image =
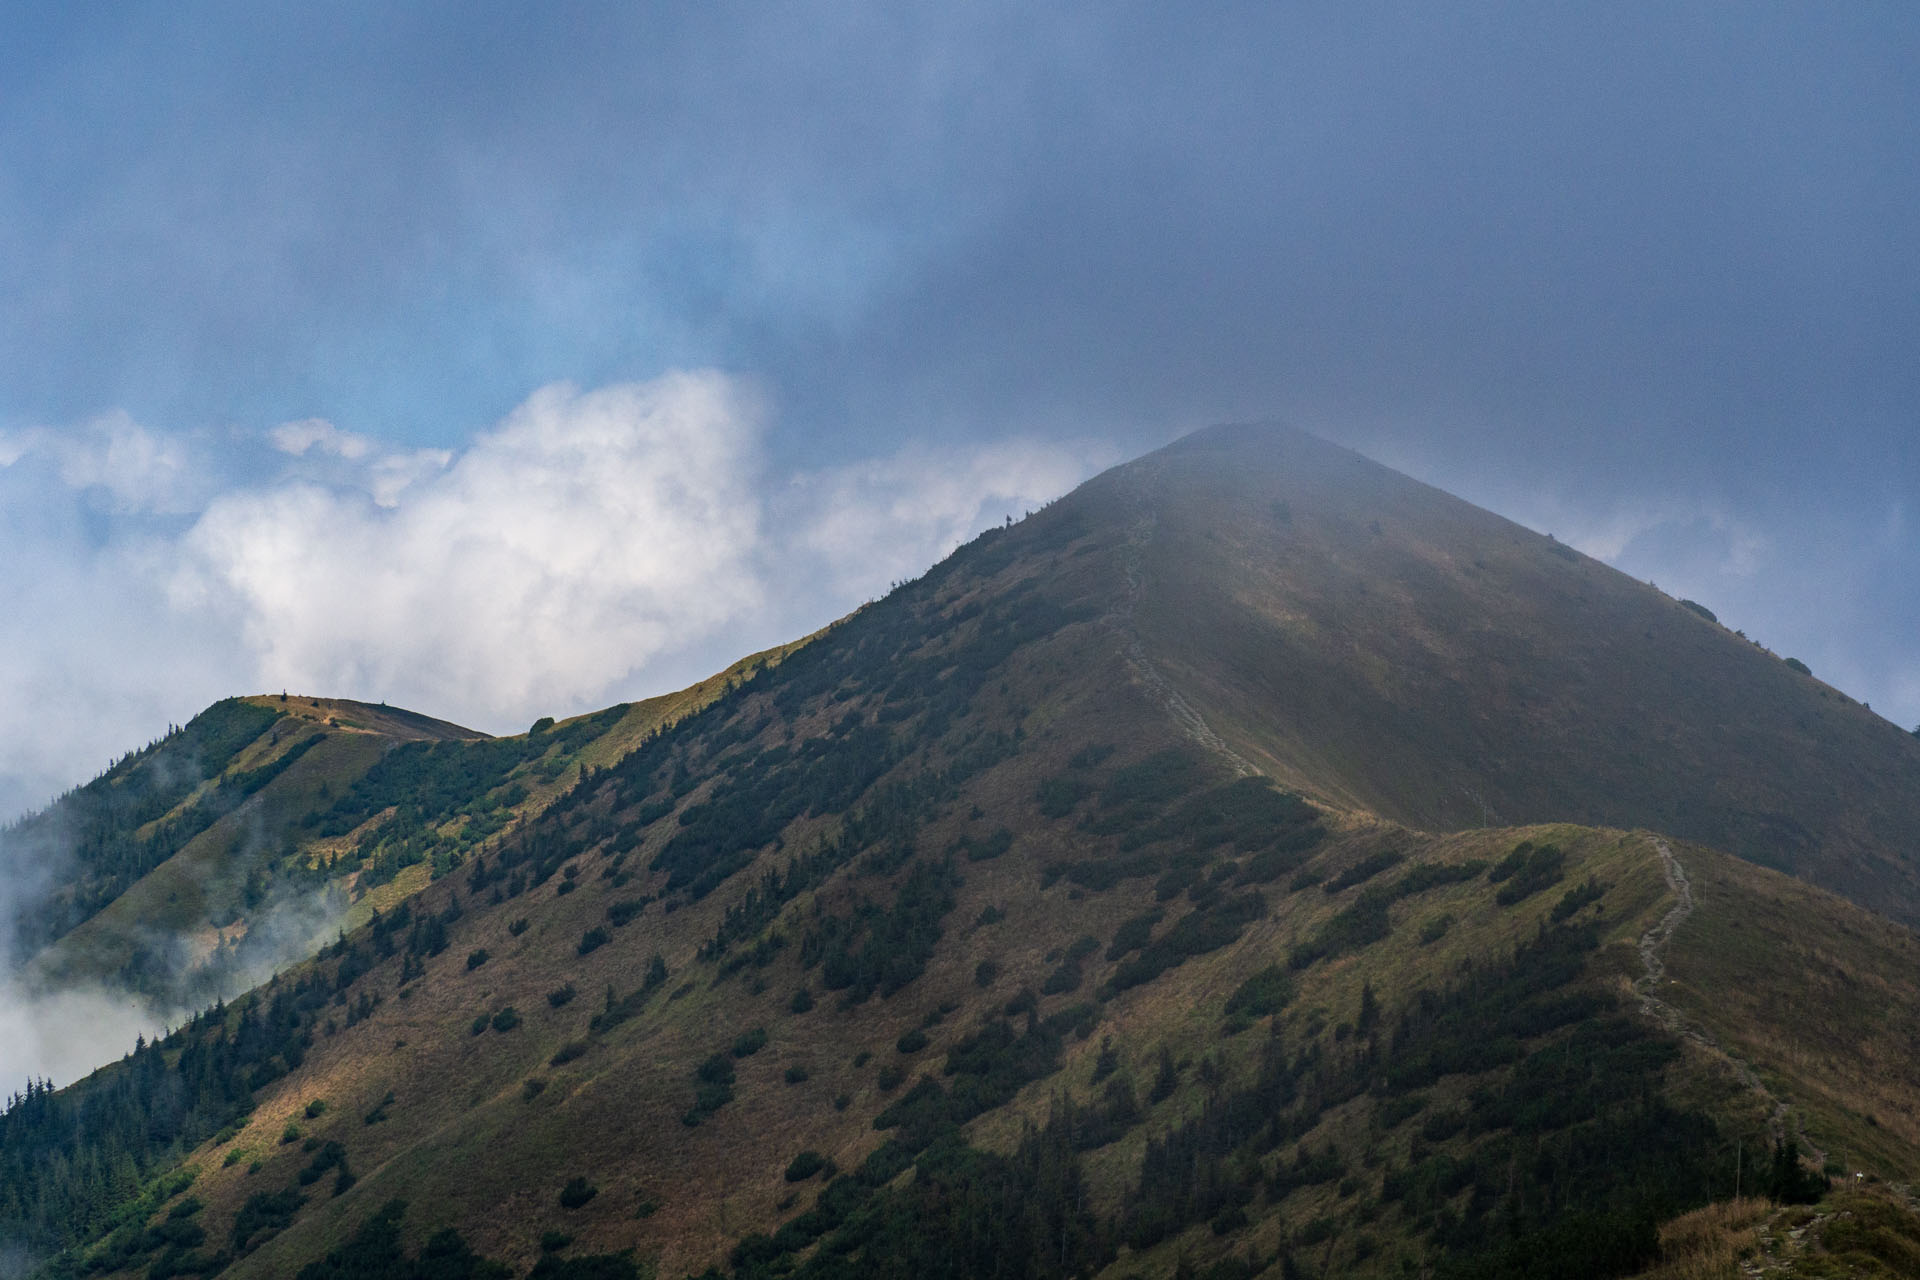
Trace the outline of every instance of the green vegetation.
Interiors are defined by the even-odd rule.
[[[1504,885],[1495,897],[1501,906],[1511,906],[1559,882],[1566,855],[1556,846],[1549,844],[1536,847],[1524,841],[1488,872],[1488,880]]]
[[[825,1157],[812,1150],[804,1150],[794,1157],[785,1170],[784,1177],[787,1182],[800,1182],[812,1177],[827,1167],[828,1162]]]
[[[1228,998],[1225,1009],[1230,1018],[1238,1014],[1253,1019],[1278,1013],[1293,997],[1293,984],[1285,969],[1272,964],[1255,973],[1239,986]]]
[[[683,1122],[689,1126],[696,1126],[721,1107],[732,1101],[734,1096],[733,1086],[736,1076],[732,1054],[713,1054],[698,1067],[695,1076],[695,1097],[693,1105],[683,1116]]]
[[[1221,897],[1209,906],[1196,909],[1180,918],[1159,938],[1149,942],[1138,954],[1122,962],[1110,981],[1116,992],[1151,981],[1187,959],[1222,948],[1237,940],[1248,924],[1266,915],[1266,903],[1257,891],[1248,891],[1237,895]]]
[[[1152,543],[1066,510],[990,534],[780,662],[718,683],[664,728],[599,747],[579,724],[537,723],[523,740],[396,746],[359,781],[333,777],[309,824],[383,908],[312,961],[65,1092],[35,1086],[0,1118],[0,1221],[74,1277],[85,1271],[257,1275],[430,1277],[504,1274],[458,1240],[347,1195],[356,1169],[470,1231],[496,1209],[521,1267],[545,1278],[697,1272],[716,1251],[739,1280],[884,1274],[1187,1275],[1208,1280],[1371,1273],[1500,1278],[1543,1272],[1617,1276],[1647,1263],[1663,1217],[1732,1193],[1735,1152],[1745,1150],[1744,1186],[1799,1199],[1822,1191],[1792,1153],[1757,1156],[1751,1107],[1612,997],[1662,882],[1622,836],[1557,828],[1546,845],[1471,827],[1514,813],[1588,812],[1671,727],[1637,724],[1604,754],[1563,734],[1523,753],[1479,712],[1483,666],[1499,668],[1503,702],[1552,725],[1567,687],[1529,657],[1536,634],[1436,657],[1418,637],[1478,635],[1447,613],[1402,628],[1366,678],[1401,682],[1389,706],[1317,644],[1371,645],[1373,628],[1443,574],[1532,607],[1531,574],[1604,597],[1605,566],[1563,570],[1529,542],[1448,559],[1395,541],[1416,512],[1382,507],[1365,551],[1398,577],[1392,594],[1336,581],[1341,617],[1304,591],[1282,620],[1238,610],[1282,560],[1224,579],[1165,572],[1213,534],[1183,511],[1175,456]],[[1327,813],[1258,777],[1239,777],[1148,698],[1112,696],[1129,672],[1113,628],[1136,628],[1147,658],[1237,750],[1317,794],[1435,815],[1452,833],[1434,839],[1358,812]],[[1338,520],[1307,491],[1291,495],[1289,540],[1336,536]],[[1631,649],[1675,627],[1694,644],[1734,643],[1655,604]],[[1216,660],[1167,632],[1173,614],[1245,651]],[[1892,1167],[1906,1149],[1891,1123],[1846,1160]],[[1489,788],[1474,762],[1497,756],[1551,780]],[[196,1149],[196,1209],[157,1190]],[[638,1241],[633,1257],[568,1257],[574,1239]],[[1823,972],[1775,945],[1760,976]],[[466,1053],[416,1042],[451,1024]],[[1119,623],[1118,583],[1149,583]],[[1605,649],[1588,665],[1596,688],[1617,675]],[[1835,1028],[1862,1025],[1850,1006],[1829,999]],[[1446,688],[1448,717],[1416,705]],[[1900,1115],[1877,1094],[1855,1111]]]
[[[58,854],[72,861],[73,877],[35,910],[20,917],[20,944],[28,953],[48,944],[87,919],[298,760],[322,735],[288,733],[288,745],[265,764],[243,773],[230,771],[239,754],[282,720],[281,713],[231,698],[213,705],[184,726],[119,761],[94,780],[64,795],[46,809],[0,829],[0,847],[13,865],[36,865]]]

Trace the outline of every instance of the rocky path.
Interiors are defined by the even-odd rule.
[[[1645,974],[1635,983],[1643,1012],[1669,1029],[1727,1062],[1742,1085],[1770,1101],[1769,1129],[1772,1141],[1780,1144],[1788,1135],[1789,1103],[1773,1094],[1744,1060],[1727,1049],[1708,1031],[1661,997],[1660,992],[1668,981],[1663,955],[1676,931],[1695,910],[1695,896],[1685,868],[1664,838],[1650,835],[1649,839],[1661,860],[1664,875],[1675,901],[1656,925],[1643,934],[1637,946]],[[1800,1144],[1817,1165],[1826,1162],[1826,1152],[1814,1146],[1800,1133]]]
[[[1122,565],[1128,587],[1120,603],[1108,614],[1107,620],[1120,631],[1127,661],[1144,686],[1162,704],[1183,732],[1197,744],[1225,759],[1241,778],[1261,773],[1208,725],[1204,717],[1187,701],[1151,660],[1135,624],[1136,608],[1145,591],[1145,553],[1156,533],[1158,520],[1148,491],[1149,479],[1136,479],[1134,496],[1140,512],[1129,527]]]
[[[1655,836],[1650,839],[1661,860],[1666,881],[1675,898],[1674,904],[1654,927],[1648,930],[1639,941],[1638,948],[1645,973],[1636,985],[1640,993],[1642,1010],[1677,1032],[1685,1031],[1685,1017],[1659,997],[1658,989],[1666,980],[1666,969],[1661,955],[1677,929],[1693,912],[1695,904],[1689,877],[1665,839]]]

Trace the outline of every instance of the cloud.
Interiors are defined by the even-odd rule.
[[[39,804],[223,695],[283,688],[392,702],[491,731],[660,691],[700,678],[750,651],[806,633],[925,568],[981,529],[1056,498],[1114,457],[1108,444],[1022,440],[926,447],[800,472],[773,468],[765,454],[770,415],[751,381],[699,370],[593,389],[547,385],[459,451],[403,448],[311,418],[232,437],[225,452],[109,414],[73,430],[17,433],[0,440],[0,534],[18,554],[0,559],[0,594],[15,606],[0,616],[0,818]],[[132,457],[158,459],[159,472],[143,489]],[[102,513],[94,497],[107,476],[119,497]],[[197,506],[162,520],[152,513],[199,495]]]
[[[47,994],[27,994],[11,981],[0,981],[0,1070],[12,1090],[28,1077],[51,1078],[57,1085],[67,1083],[132,1050],[137,1034],[151,1036],[160,1030],[164,1020],[136,997],[93,989]]]
[[[707,370],[583,391],[566,383],[544,387],[458,452],[396,448],[313,419],[235,438],[228,456],[113,414],[66,432],[43,430],[0,438],[0,536],[17,555],[0,558],[0,651],[0,820],[40,804],[223,695],[283,688],[394,702],[491,731],[671,688],[763,646],[809,632],[926,567],[978,531],[1054,499],[1112,458],[1109,446],[1010,439],[975,447],[922,448],[792,475],[774,471],[764,453],[767,413],[752,383]],[[103,989],[39,991],[0,976],[0,1071],[71,1079],[185,1012]],[[232,994],[331,931],[338,909],[319,896],[268,912],[243,948],[205,956],[181,937],[149,940],[196,995]],[[32,910],[36,894],[65,864],[63,849],[12,845],[0,874],[0,915]]]
[[[366,437],[343,431],[324,419],[310,418],[281,424],[266,433],[276,448],[289,455],[302,456],[313,450],[351,460],[365,456],[372,445]]]
[[[1084,440],[1060,443],[1012,440],[972,449],[911,447],[891,456],[798,475],[791,480],[783,504],[794,516],[788,523],[800,530],[800,547],[815,556],[839,594],[875,593],[889,582],[914,577],[989,525],[1021,516],[1068,491],[1095,471],[1119,460],[1110,443]]]
[[[584,392],[563,384],[544,388],[442,467],[416,454],[373,458],[358,490],[299,481],[217,497],[186,536],[172,603],[183,614],[209,609],[233,620],[264,685],[401,700],[497,727],[540,706],[569,706],[640,669],[667,649],[696,642],[760,603],[764,591],[754,561],[761,534],[757,493],[760,413],[749,391],[718,373],[689,373]],[[303,446],[338,438],[309,424],[292,424],[276,437]]]
[[[206,493],[209,478],[192,442],[187,437],[148,431],[123,410],[114,410],[64,430],[39,427],[0,432],[0,467],[13,467],[24,459],[37,458],[51,465],[60,482],[68,489],[102,495],[111,509],[125,513],[177,514],[189,511]]]

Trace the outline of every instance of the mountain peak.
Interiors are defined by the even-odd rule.
[[[1303,432],[1271,423],[1212,427],[1098,478],[1059,505],[1107,532],[1125,563],[1128,624],[1143,652],[1221,739],[1263,772],[1321,799],[1429,830],[1559,820],[1669,831],[1805,877],[1910,923],[1920,919],[1920,879],[1906,833],[1920,828],[1920,742],[1808,674],[1713,621],[1703,607],[1674,599],[1560,543]]]

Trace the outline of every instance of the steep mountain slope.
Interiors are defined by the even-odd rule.
[[[14,877],[15,963],[38,990],[103,987],[142,998],[164,1014],[238,992],[285,963],[303,960],[337,930],[424,886],[431,872],[541,810],[585,769],[617,759],[651,732],[697,708],[792,646],[749,657],[687,690],[556,723],[546,718],[530,733],[498,739],[400,708],[337,699],[278,695],[227,699],[0,835],[0,860]]]
[[[282,698],[226,699],[43,810],[0,832],[0,850],[26,908],[17,912],[13,953],[33,962],[32,980],[47,987],[105,980],[162,1000],[192,993],[177,989],[193,969],[207,969],[228,930],[244,937],[243,915],[266,907],[274,861],[290,842],[290,818],[310,807],[320,789],[359,776],[397,742],[459,741],[481,735],[428,717],[348,701]]]
[[[1424,547],[1512,536],[1505,589],[1546,674],[1586,654],[1550,596],[1566,564],[1613,610],[1679,606],[1404,481],[1343,498],[1345,454],[1289,435],[1208,434],[1103,478],[1017,526],[984,535],[917,581],[618,744],[604,728],[573,764],[542,778],[533,734],[503,771],[438,748],[400,750],[293,824],[356,855],[364,892],[365,923],[314,960],[69,1090],[33,1090],[0,1119],[0,1216],[37,1244],[76,1243],[49,1274],[488,1275],[476,1253],[541,1277],[728,1270],[740,1276],[1206,1274],[1509,1275],[1624,1275],[1658,1256],[1656,1222],[1743,1191],[1804,1198],[1820,1187],[1793,1144],[1844,1170],[1904,1181],[1919,1171],[1912,934],[1837,897],[1714,849],[1642,831],[1567,824],[1415,830],[1407,808],[1450,793],[1456,690],[1498,628],[1497,601],[1417,578],[1412,540],[1376,563],[1369,520],[1430,504]],[[1460,775],[1499,810],[1566,792],[1593,810],[1654,802],[1603,790],[1648,771],[1614,762],[1605,737],[1552,747],[1605,783],[1592,793],[1533,764]],[[1546,751],[1558,720],[1506,704],[1472,738]],[[1329,641],[1321,600],[1361,586],[1397,602]],[[471,824],[450,814],[525,784],[513,822]],[[1596,726],[1625,721],[1631,700],[1587,693]],[[1777,661],[1726,639],[1767,694]],[[1821,835],[1834,867],[1879,867],[1855,846]],[[1450,645],[1462,675],[1423,675]],[[1348,726],[1340,698],[1381,720]],[[1316,549],[1273,550],[1293,529]]]
[[[1151,661],[1237,752],[1289,786],[1426,829],[1555,820],[1656,829],[1789,872],[1912,925],[1920,914],[1920,740],[1677,601],[1567,547],[1310,436],[1278,428],[1215,428],[1097,478],[1064,502],[1089,522],[1127,530],[1137,591],[1131,620]]]

